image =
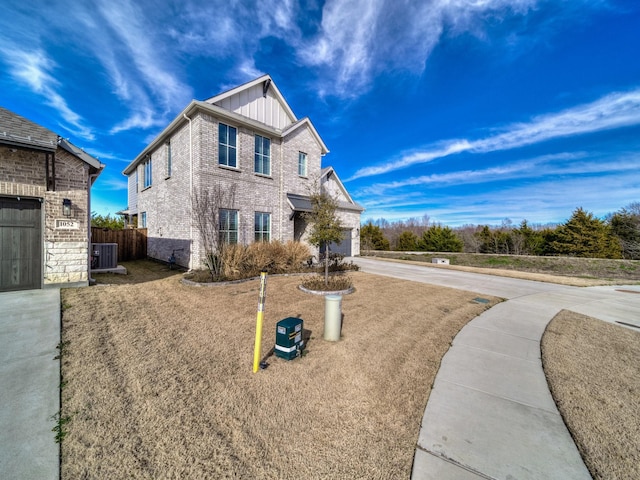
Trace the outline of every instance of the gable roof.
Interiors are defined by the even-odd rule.
[[[321,148],[321,156],[330,152],[327,147],[319,135],[308,116],[304,118],[294,123],[288,127],[282,132],[282,136],[285,137],[293,132],[299,128],[303,126],[307,126],[318,143]]]
[[[366,209],[354,201],[347,191],[334,169],[330,166],[321,169],[321,182],[323,178],[324,179],[329,180],[330,178],[334,178],[334,180],[343,194],[348,200],[348,202],[339,202],[339,207],[342,208],[361,211],[361,212]]]
[[[332,167],[327,167],[321,170],[321,182],[325,177],[328,181],[329,178],[333,177],[336,183],[347,200],[347,201],[338,200],[338,209],[345,210],[355,211],[360,213],[364,211],[364,207],[353,201]],[[308,195],[304,195],[292,193],[286,193],[288,203],[292,211],[296,212],[312,212],[313,210],[311,199]]]
[[[0,106],[0,144],[3,144],[49,152],[55,152],[59,147],[67,151],[100,172],[105,167],[100,161],[52,131]]]
[[[127,166],[122,173],[129,176],[140,162],[152,151],[164,143],[173,133],[190,119],[193,114],[202,111],[216,117],[226,119],[247,125],[255,131],[269,136],[283,138],[300,128],[307,127],[320,146],[322,155],[329,153],[328,149],[308,117],[298,120],[269,75],[264,75],[251,81],[221,93],[204,101],[193,100],[175,117],[173,121],[158,134]],[[254,113],[258,111],[255,100],[259,100],[258,96],[265,99],[271,98],[287,116],[288,120],[279,127],[260,120],[260,116]],[[263,113],[268,116],[268,105]]]
[[[298,119],[273,81],[270,75],[266,74],[253,80],[219,94],[206,100],[206,103],[214,104],[226,109],[240,113],[250,118],[258,119],[255,102],[260,96],[264,99],[273,98],[275,102],[275,108],[279,107],[287,117],[285,122],[286,124],[295,123]],[[285,128],[283,123],[280,128]]]
[[[38,150],[54,152],[57,148],[58,135],[51,131],[33,122],[0,106],[0,143],[22,147],[29,147]]]

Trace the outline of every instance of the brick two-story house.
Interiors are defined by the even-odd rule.
[[[37,289],[51,285],[58,286],[87,286],[89,279],[90,205],[90,187],[104,167],[98,160],[51,131],[0,106],[0,291]]]
[[[309,196],[316,188],[323,188],[338,200],[338,214],[345,228],[344,241],[331,249],[349,255],[358,255],[360,218],[363,208],[353,201],[332,168],[321,169],[322,157],[329,152],[309,118],[297,118],[268,74],[204,101],[193,101],[122,171],[128,178],[128,218],[137,220],[138,227],[146,227],[148,240],[147,251],[150,257],[166,261],[174,253],[177,264],[193,269],[203,267],[204,251],[197,224],[193,198],[202,198],[207,191],[234,192],[233,200],[219,206],[220,229],[228,241],[247,244],[256,240],[305,241],[308,229],[304,213],[310,210]]]

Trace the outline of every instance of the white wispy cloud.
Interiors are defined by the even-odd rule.
[[[158,35],[158,28],[151,23],[152,17],[145,16],[140,4],[125,0],[103,1],[98,4],[98,11],[103,21],[98,30],[90,30],[91,36],[97,40],[92,42],[94,51],[111,74],[116,93],[124,100],[129,101],[131,113],[127,118],[113,127],[112,133],[135,128],[147,128],[166,124],[166,115],[185,105],[191,95],[191,88],[180,80],[174,72],[175,64],[167,60],[171,56],[163,54],[165,43]],[[105,41],[110,42],[112,47],[105,49]],[[113,55],[114,50],[120,55]]]
[[[310,66],[322,67],[323,76],[319,79],[322,93],[348,97],[356,96],[367,90],[373,77],[384,71],[403,70],[418,73],[422,72],[429,56],[445,34],[457,35],[468,32],[480,38],[484,37],[488,19],[500,21],[509,16],[524,16],[538,4],[539,0],[487,0],[470,2],[466,0],[435,0],[418,2],[409,0],[356,0],[348,2],[329,0],[324,5],[320,30],[314,38],[305,40],[300,46],[298,54],[301,61]]]
[[[45,52],[39,49],[26,51],[15,45],[10,45],[0,49],[0,53],[9,67],[9,74],[17,82],[26,86],[41,97],[44,103],[57,111],[64,121],[61,126],[70,132],[86,140],[94,140],[95,136],[90,128],[86,125],[82,116],[72,110],[60,92],[62,85],[56,78],[55,73],[58,66]]]
[[[459,139],[444,141],[433,147],[420,151],[413,151],[381,165],[361,168],[345,181],[382,174],[411,166],[428,162],[454,154],[463,152],[478,153],[486,153],[507,150],[544,142],[553,139],[603,131],[640,124],[640,88],[626,92],[614,92],[590,103],[576,106],[559,112],[536,116],[529,122],[516,123],[506,127],[499,133],[475,140]]]
[[[359,189],[354,193],[359,200],[367,204],[378,199],[389,196],[389,192],[399,192],[406,188],[412,189],[419,186],[428,187],[431,195],[438,188],[446,188],[453,185],[458,186],[499,182],[509,182],[517,180],[528,179],[538,181],[542,178],[596,175],[625,175],[631,172],[635,172],[640,161],[640,155],[635,153],[621,154],[613,158],[603,157],[597,154],[589,154],[585,152],[566,152],[564,153],[544,155],[529,159],[509,161],[507,164],[472,170],[468,169],[464,170],[413,177],[396,181],[377,183]]]
[[[433,191],[401,193],[379,198],[377,202],[368,203],[363,220],[383,218],[389,221],[419,218],[427,213],[433,222],[441,222],[446,218],[445,224],[453,227],[468,224],[480,224],[499,225],[503,219],[510,218],[516,226],[523,220],[540,224],[565,222],[576,208],[582,207],[600,217],[617,210],[629,203],[629,199],[637,196],[640,177],[633,169],[625,175],[613,173],[596,177],[591,176],[557,179],[546,178],[542,180],[518,185],[512,185],[496,190],[486,191],[480,190],[475,193],[472,200],[467,196],[445,190],[434,193]],[[603,181],[607,184],[609,194],[603,199],[602,188]]]

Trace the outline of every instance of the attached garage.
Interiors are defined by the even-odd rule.
[[[99,161],[57,134],[0,106],[0,291],[8,291],[44,288],[50,286],[82,286],[89,284],[90,204],[90,188],[104,167]]]
[[[342,255],[346,257],[352,256],[352,229],[347,229],[343,231],[343,240],[339,243],[332,242],[329,246],[329,249],[331,253]]]
[[[42,255],[43,249],[41,200],[33,199],[0,197],[0,291],[8,291],[41,288],[42,280]]]

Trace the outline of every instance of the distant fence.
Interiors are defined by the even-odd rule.
[[[105,229],[98,227],[91,227],[91,243],[118,243],[118,261],[128,261],[140,259],[145,259],[147,256],[147,229],[136,229],[114,230]]]

